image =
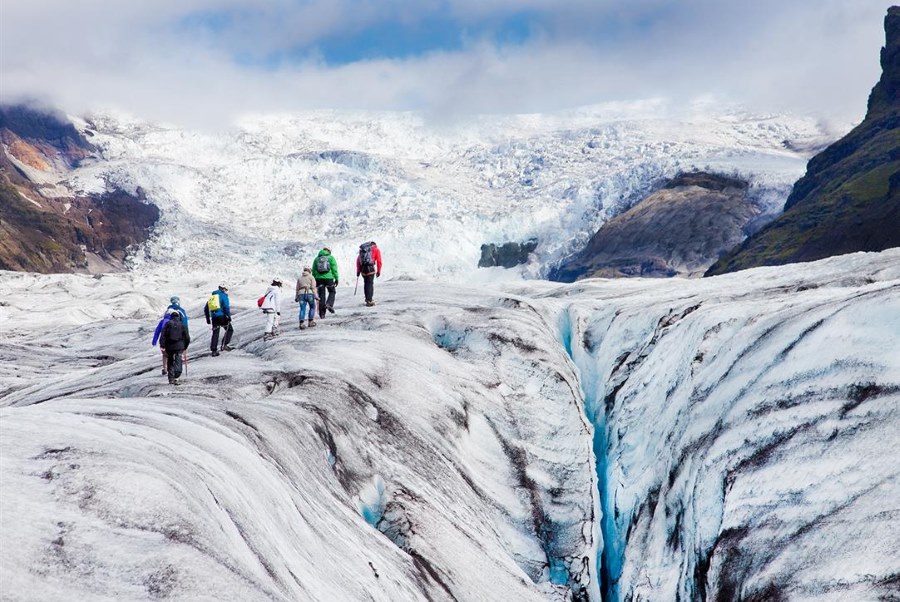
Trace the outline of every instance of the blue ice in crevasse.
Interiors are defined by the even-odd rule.
[[[385,485],[380,475],[375,475],[360,491],[356,499],[356,502],[358,510],[366,522],[375,528],[383,517],[387,501],[387,496],[385,490]]]
[[[579,362],[573,348],[573,325],[574,317],[567,311],[561,318],[559,327],[560,341],[575,365],[579,375],[586,416],[594,427],[593,448],[597,478],[598,495],[601,509],[600,529],[603,543],[597,563],[601,591],[603,600],[617,600],[619,591],[618,582],[623,565],[624,543],[615,520],[615,508],[614,493],[611,489],[609,475],[607,419],[604,409],[604,401],[598,398],[598,378],[589,362]]]
[[[569,572],[563,560],[556,557],[551,557],[549,560],[549,574],[550,582],[555,585],[567,585],[569,578]]]

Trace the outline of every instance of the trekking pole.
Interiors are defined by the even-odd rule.
[[[357,277],[355,286],[354,291],[354,296],[356,296],[358,288],[359,278],[359,274]]]
[[[187,375],[188,360],[187,356],[186,351],[182,353],[183,364],[184,374]]]

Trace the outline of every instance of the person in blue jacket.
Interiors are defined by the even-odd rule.
[[[180,304],[180,297],[174,294],[170,299],[170,304],[166,309],[162,318],[156,327],[153,338],[152,345],[156,346],[160,339],[161,334],[166,324],[170,318],[170,312],[174,310],[178,311],[182,318],[182,325],[186,331],[188,328],[188,317],[186,312]],[[168,367],[167,355],[161,344],[160,347],[162,354],[162,375],[167,375]]]
[[[152,341],[152,345],[155,346],[159,343],[162,332],[170,318],[168,311],[159,322],[155,330]],[[162,354],[162,375],[167,375],[168,362],[167,361],[167,355],[164,347],[160,343],[160,347]]]
[[[225,351],[231,351],[233,348],[229,345],[233,334],[233,328],[231,323],[230,302],[227,292],[229,287],[224,283],[220,283],[218,289],[213,291],[204,309],[204,313],[206,318],[207,323],[212,325],[212,335],[210,348],[214,357],[219,355],[219,350],[218,346],[219,338],[219,328],[225,328],[225,332],[221,349]]]
[[[190,344],[190,336],[182,321],[182,314],[174,309],[169,312],[170,318],[163,329],[160,338],[160,344],[166,352],[169,369],[168,374],[168,380],[170,385],[179,385],[183,367],[183,360],[184,354]]]

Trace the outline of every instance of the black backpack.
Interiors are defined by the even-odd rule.
[[[185,340],[184,325],[180,319],[170,319],[166,325],[163,332],[163,336],[166,346],[167,347],[173,344],[181,343]]]
[[[360,245],[359,252],[359,256],[361,271],[364,273],[369,274],[375,271],[376,269],[375,263],[373,255],[374,243],[368,242]]]
[[[315,267],[317,274],[326,274],[331,271],[330,261],[328,255],[321,255],[317,257]]]

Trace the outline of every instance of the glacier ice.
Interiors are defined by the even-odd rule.
[[[101,277],[0,273],[0,480],[0,548],[0,585],[6,600],[118,599],[263,600],[644,600],[874,600],[895,595],[900,565],[900,251],[892,250],[690,281],[514,282],[491,288],[406,280],[379,282],[379,306],[366,308],[350,295],[338,296],[337,312],[314,330],[290,331],[265,344],[252,283],[233,286],[237,351],[212,359],[205,350],[205,324],[192,319],[194,343],[182,388],[166,386],[149,342],[158,312],[174,291],[197,317],[211,283],[191,272],[162,282],[141,271]]]
[[[187,131],[113,114],[95,115],[81,127],[90,128],[101,158],[72,172],[68,187],[103,190],[108,185],[141,191],[162,210],[161,223],[153,240],[130,259],[132,268],[158,272],[174,264],[193,272],[214,269],[238,276],[260,266],[285,275],[327,243],[350,274],[358,243],[373,238],[386,253],[385,276],[425,277],[448,281],[532,277],[544,275],[552,264],[583,245],[603,222],[625,209],[677,171],[699,168],[743,174],[766,212],[780,211],[793,183],[803,172],[809,155],[792,149],[816,147],[833,136],[813,119],[786,115],[751,115],[737,111],[675,112],[657,105],[601,106],[563,114],[498,117],[443,127],[416,113],[317,113],[247,118],[228,132]],[[475,271],[482,244],[533,239],[540,240],[532,264],[511,270]]]
[[[102,155],[71,173],[66,188],[101,191],[109,184],[142,191],[164,211],[160,230],[131,260],[132,272],[98,277],[0,273],[0,548],[19,552],[0,555],[0,591],[11,600],[129,599],[240,600],[847,600],[895,596],[899,571],[900,253],[895,250],[693,281],[585,281],[569,286],[531,280],[663,178],[696,167],[743,174],[766,209],[777,212],[808,157],[791,149],[815,147],[831,137],[812,119],[719,112],[669,114],[652,104],[640,107],[603,106],[557,115],[523,115],[441,127],[416,114],[320,113],[249,118],[227,133],[190,132],[116,115],[96,115],[86,122]],[[262,320],[255,305],[262,275],[290,277],[326,242],[343,263],[336,313],[311,331],[286,330],[275,342],[262,342]],[[159,312],[176,292],[190,308],[194,341],[182,388],[166,386],[149,340]],[[222,277],[232,282],[237,351],[209,357],[201,304]],[[378,307],[365,309],[350,291],[356,244],[374,237],[386,252],[385,276],[377,284]],[[475,269],[481,243],[539,238],[533,262],[518,269]]]

